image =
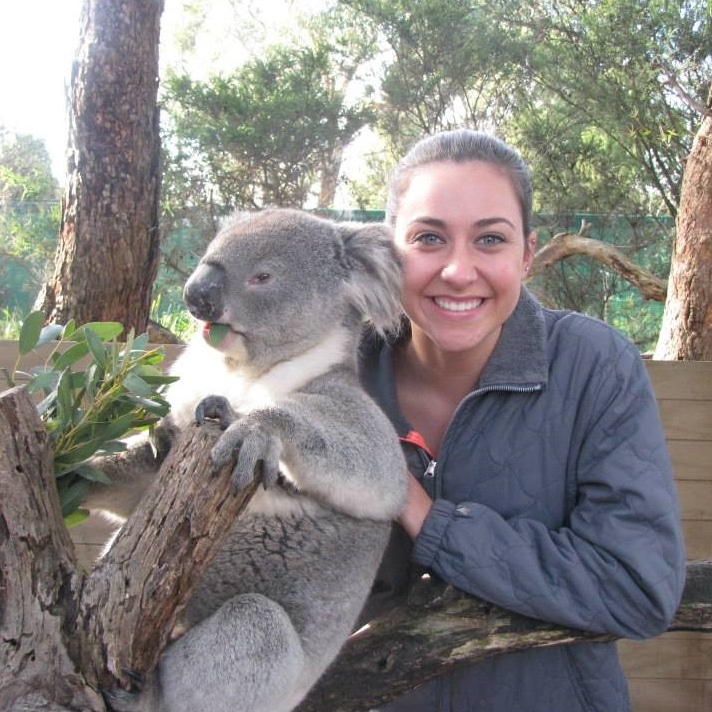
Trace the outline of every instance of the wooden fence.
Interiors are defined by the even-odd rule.
[[[688,560],[712,559],[712,362],[672,362],[650,361],[648,367],[657,398],[672,460],[681,504]],[[649,641],[619,641],[621,656],[630,684],[634,712],[699,712],[712,709],[712,636],[704,633],[668,633]]]
[[[672,459],[681,503],[688,560],[712,559],[712,362],[663,362],[649,361],[647,363],[658,401]],[[634,712],[699,712],[712,709],[712,635],[701,633],[667,633],[655,639],[646,641],[619,641],[623,664],[629,679]],[[72,531],[81,561],[89,562],[96,555],[99,539],[96,525],[76,528]],[[0,366],[13,367],[17,353],[16,342],[0,341]],[[179,354],[180,347],[165,346],[167,364]],[[31,354],[23,362],[23,366],[35,365],[42,360]]]

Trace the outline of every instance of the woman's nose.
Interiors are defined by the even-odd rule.
[[[478,273],[474,258],[459,250],[451,253],[441,271],[441,276],[443,280],[453,283],[469,283],[477,279]]]

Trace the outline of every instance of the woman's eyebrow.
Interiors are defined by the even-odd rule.
[[[514,228],[516,227],[512,221],[505,217],[493,216],[494,217],[483,218],[474,222],[472,226],[479,228],[488,227],[495,224],[504,223]],[[445,227],[447,223],[441,219],[428,216],[420,216],[411,220],[409,224],[414,224],[419,223],[433,226],[434,227]]]
[[[474,225],[477,227],[487,227],[494,224],[500,223],[504,223],[512,227],[516,227],[512,221],[505,217],[491,217],[489,218],[484,218],[475,222]]]

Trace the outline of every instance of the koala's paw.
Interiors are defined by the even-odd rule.
[[[239,491],[250,483],[256,475],[261,475],[265,487],[276,484],[280,478],[279,462],[282,451],[282,442],[278,435],[273,432],[266,423],[261,422],[258,413],[255,412],[233,423],[218,440],[211,453],[212,460],[217,467],[222,467],[236,457],[236,463],[232,472],[232,487],[235,492]]]
[[[197,423],[201,425],[208,419],[217,420],[221,429],[226,430],[238,417],[231,407],[227,399],[223,396],[213,395],[202,399],[198,404],[195,410],[195,419]]]
[[[103,691],[105,700],[111,712],[148,712],[155,709],[154,691],[152,681],[134,671],[124,670],[131,683],[131,690],[127,690],[117,687]]]

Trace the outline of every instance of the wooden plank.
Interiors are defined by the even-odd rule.
[[[697,440],[712,441],[712,401],[698,400],[680,400],[663,399],[658,401],[662,423],[668,440]]]
[[[681,507],[683,519],[702,521],[708,521],[712,520],[712,482],[690,481],[677,481],[677,489]]]
[[[712,481],[712,440],[668,440],[668,447],[676,480],[687,480]],[[712,402],[708,405],[712,410]]]
[[[693,560],[712,559],[712,521],[709,519],[705,521],[692,520],[683,518],[683,531],[685,540],[686,556],[687,560]]]
[[[712,400],[712,361],[702,362],[661,361],[646,360],[646,365],[658,399]]]
[[[712,636],[704,633],[666,633],[656,638],[642,641],[626,640],[619,641],[618,646],[624,670],[629,679],[647,679],[712,680]]]
[[[712,682],[701,680],[644,680],[634,679],[629,681],[633,712],[707,712],[712,709]]]

